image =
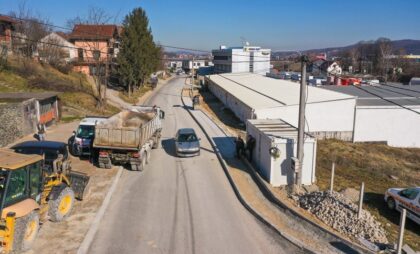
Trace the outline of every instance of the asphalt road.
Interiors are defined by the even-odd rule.
[[[110,204],[88,253],[179,253],[183,254],[194,253],[294,253],[300,252],[296,247],[280,237],[261,223],[243,207],[236,197],[208,141],[185,109],[181,105],[180,93],[185,79],[177,78],[171,81],[150,99],[149,104],[161,106],[166,112],[163,130],[162,145],[159,149],[153,150],[151,162],[143,172],[124,171]],[[201,138],[201,156],[192,158],[178,158],[174,156],[173,137],[178,129],[184,127],[193,127]]]

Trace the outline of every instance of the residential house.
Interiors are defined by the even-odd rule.
[[[78,53],[76,48],[74,44],[68,41],[68,34],[61,32],[52,32],[40,40],[38,47],[38,51],[37,53],[41,61],[45,61],[50,62],[50,58],[60,58],[66,62],[69,62],[77,60]]]
[[[108,68],[112,68],[116,55],[116,50],[119,46],[119,34],[117,25],[97,25],[79,24],[74,26],[72,33],[69,36],[69,40],[77,49],[77,61],[74,62],[74,70],[90,75],[97,75],[97,70],[104,75]]]
[[[0,53],[2,53],[4,48],[5,49],[9,55],[12,51],[12,41],[13,43],[12,36],[12,31],[14,30],[14,26],[16,22],[16,21],[11,18],[7,16],[0,15]]]

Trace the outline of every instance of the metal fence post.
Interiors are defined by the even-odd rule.
[[[334,192],[333,191],[334,180],[335,170],[335,162],[333,162],[332,165],[331,173],[330,186],[330,193]]]
[[[406,215],[406,210],[404,207],[401,212],[400,220],[400,224],[398,225],[400,226],[399,233],[397,249],[397,254],[401,254],[402,252],[403,239],[405,227]]]
[[[362,218],[361,217],[362,208],[364,193],[364,182],[362,182],[359,195],[359,200],[358,215],[358,219]]]

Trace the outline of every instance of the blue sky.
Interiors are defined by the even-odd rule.
[[[27,4],[34,12],[48,18],[53,23],[60,26],[66,26],[66,20],[73,17],[86,15],[88,6],[96,6],[102,8],[119,21],[131,10],[135,7],[141,7],[145,9],[149,17],[155,40],[165,45],[169,45],[208,50],[222,45],[237,46],[242,44],[241,36],[252,44],[271,48],[275,50],[296,50],[348,45],[363,40],[375,39],[379,37],[387,37],[393,39],[420,39],[420,0],[414,0],[290,0],[286,1],[280,0],[193,0],[71,0],[26,0]],[[0,13],[7,13],[18,8],[19,0],[0,0]]]

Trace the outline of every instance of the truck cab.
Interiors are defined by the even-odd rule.
[[[91,156],[91,146],[94,138],[95,132],[95,128],[96,124],[101,122],[107,119],[106,117],[87,117],[82,119],[77,129],[73,133],[73,134],[69,139],[68,143],[70,151],[74,156]]]

